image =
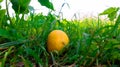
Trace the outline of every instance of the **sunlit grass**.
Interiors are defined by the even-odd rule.
[[[8,33],[10,37],[6,38],[9,40],[6,43],[1,45],[0,47],[4,47],[7,49],[1,50],[0,51],[0,63],[3,62],[5,63],[5,66],[9,66],[7,65],[14,66],[19,65],[20,62],[26,66],[33,67],[33,65],[36,65],[46,67],[54,65],[59,66],[68,66],[72,65],[79,66],[97,66],[102,64],[103,65],[109,66],[114,65],[119,65],[115,62],[118,61],[120,61],[120,51],[118,51],[120,48],[119,43],[120,45],[120,31],[119,27],[116,32],[112,33],[112,30],[114,26],[114,22],[111,22],[107,20],[103,20],[99,18],[86,18],[82,20],[78,21],[78,20],[69,21],[65,19],[61,20],[61,21],[56,17],[54,15],[50,14],[48,16],[44,16],[41,14],[37,14],[39,15],[35,15],[31,18],[30,18],[26,21],[20,21],[18,24],[16,21],[13,27],[7,26],[6,27],[8,28],[4,28]],[[56,29],[63,30],[69,37],[70,41],[68,45],[63,52],[56,54],[53,53],[54,60],[55,60],[57,64],[53,64],[52,62],[50,53],[47,51],[46,46],[47,37],[50,32]],[[15,46],[12,51],[9,51],[11,45],[14,46]],[[8,57],[5,56],[6,52],[10,52],[11,53],[6,56]]]

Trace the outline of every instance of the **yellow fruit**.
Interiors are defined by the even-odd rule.
[[[47,48],[49,52],[54,51],[59,51],[63,49],[69,42],[69,39],[66,33],[60,30],[54,30],[51,32],[50,33],[48,36],[47,44]]]

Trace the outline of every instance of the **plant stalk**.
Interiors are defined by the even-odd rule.
[[[8,1],[6,0],[6,9],[9,21],[10,21],[11,25],[13,25],[12,20],[11,20],[8,8]]]

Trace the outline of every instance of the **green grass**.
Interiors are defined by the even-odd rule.
[[[99,18],[86,18],[82,20],[78,21],[79,20],[69,21],[65,19],[61,20],[54,15],[50,14],[46,15],[48,16],[41,15],[43,14],[39,14],[37,15],[29,16],[29,19],[25,20],[18,19],[12,18],[14,23],[14,24],[11,25],[6,23],[7,21],[8,20],[4,20],[4,24],[5,22],[6,24],[1,25],[0,30],[4,33],[0,33],[0,48],[2,48],[0,51],[0,63],[1,67],[6,67],[10,66],[12,67],[16,67],[16,65],[24,64],[25,67],[32,67],[35,66],[33,65],[46,67],[51,66],[55,66],[57,67],[75,65],[76,67],[85,66],[83,67],[100,66],[115,66],[119,67],[120,57],[120,29],[119,27],[117,28],[114,27],[114,22],[109,21],[107,20],[103,20]],[[64,48],[64,51],[61,52],[57,54],[55,53],[52,54],[53,56],[47,51],[46,46],[47,37],[50,32],[56,29],[57,29],[65,31],[69,37],[70,41],[67,47]],[[54,61],[55,61],[55,63],[51,63]],[[112,31],[115,30],[117,31]],[[52,59],[53,57],[53,61]]]

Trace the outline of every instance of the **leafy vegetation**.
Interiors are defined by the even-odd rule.
[[[118,12],[119,8],[110,8],[107,10],[100,14],[101,15],[107,14],[110,19],[115,21],[104,20],[99,18],[84,18],[83,20],[77,21],[79,20],[69,21],[65,19],[59,20],[59,17],[49,12],[47,16],[46,16],[41,13],[36,15],[36,14],[28,12],[29,14],[28,19],[24,19],[24,15],[25,15],[24,11],[28,9],[28,4],[30,0],[24,0],[26,4],[21,6],[22,5],[17,4],[18,6],[14,6],[16,3],[12,3],[15,1],[16,2],[20,2],[21,0],[11,0],[13,7],[16,13],[16,17],[10,17],[9,14],[8,9],[0,9],[0,67],[10,67],[8,66],[14,67],[18,67],[22,66],[29,67],[45,67],[54,66],[58,67],[65,66],[73,66],[80,67],[78,66],[89,67],[95,66],[108,67],[119,67],[120,61],[120,26],[119,24],[120,20],[120,16],[115,14]],[[56,53],[57,52],[49,53],[46,48],[46,43],[48,35],[52,30],[57,30],[55,29],[63,30],[68,36],[70,40],[70,42],[67,47],[65,47],[63,51]],[[43,1],[44,0],[39,0],[40,4],[41,3],[48,8],[53,10],[54,9],[52,4],[49,0]],[[20,19],[19,15],[19,12],[22,13],[22,17]],[[16,7],[20,7],[20,9],[16,9]],[[47,5],[46,2],[50,4]],[[3,1],[1,0],[0,0],[1,3]]]

